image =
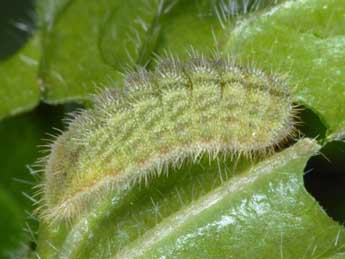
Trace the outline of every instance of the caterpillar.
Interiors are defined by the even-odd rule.
[[[59,135],[51,145],[51,151],[45,162],[41,205],[39,209],[41,217],[49,222],[59,222],[72,220],[88,210],[105,195],[131,183],[139,181],[148,181],[148,177],[159,174],[164,171],[165,166],[177,166],[187,159],[194,160],[204,154],[214,157],[221,153],[233,157],[239,156],[250,157],[257,154],[269,154],[281,143],[295,134],[296,107],[292,102],[289,88],[282,78],[259,70],[252,66],[246,67],[238,65],[229,58],[206,58],[200,55],[185,62],[172,58],[159,60],[155,70],[151,71],[140,69],[129,74],[123,82],[123,87],[111,88],[96,96],[93,101],[93,108],[80,111],[70,122],[66,131]]]

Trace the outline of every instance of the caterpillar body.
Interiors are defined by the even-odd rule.
[[[204,153],[214,157],[221,153],[225,155],[250,157],[255,154],[267,154],[295,132],[294,121],[296,109],[292,102],[289,90],[283,79],[251,67],[242,67],[227,59],[209,59],[198,57],[184,63],[173,59],[161,60],[154,71],[141,70],[131,74],[124,81],[124,87],[106,90],[95,98],[93,108],[80,112],[70,123],[67,130],[59,136],[51,145],[51,151],[45,163],[41,213],[42,217],[50,222],[59,222],[73,219],[90,208],[93,204],[106,195],[124,185],[142,180],[147,180],[148,176],[161,173],[166,165],[176,166],[186,159],[194,160]]]

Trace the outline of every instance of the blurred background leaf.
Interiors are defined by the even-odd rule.
[[[38,146],[46,143],[42,139],[51,139],[46,132],[52,132],[52,127],[62,128],[61,121],[63,113],[63,107],[56,107],[52,108],[45,105],[42,105],[33,112],[10,118],[3,120],[0,124],[0,162],[1,166],[0,177],[0,209],[2,212],[0,214],[0,258],[10,254],[16,249],[20,248],[25,249],[24,244],[30,241],[35,242],[36,223],[32,214],[33,204],[34,200],[33,195],[33,187],[39,183],[39,176],[31,174],[33,172],[30,168],[38,158],[43,156],[42,152],[43,148]]]
[[[13,1],[2,1],[0,11],[0,119],[6,116],[17,114],[24,111],[30,110],[38,104],[40,96],[37,81],[37,72],[39,61],[39,41],[37,37],[31,38],[34,30],[35,12],[34,0],[15,0]]]

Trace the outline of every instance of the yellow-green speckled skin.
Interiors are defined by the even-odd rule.
[[[93,108],[81,112],[72,119],[67,131],[60,135],[52,145],[51,152],[46,162],[41,215],[50,222],[73,219],[86,210],[105,195],[135,181],[146,180],[149,175],[162,173],[167,165],[174,166],[187,159],[196,159],[205,153],[213,157],[219,154],[231,156],[265,154],[291,135],[294,130],[294,107],[291,101],[289,89],[281,79],[252,68],[244,68],[223,60],[208,60],[200,57],[184,63],[174,60],[160,61],[155,71],[151,72],[141,70],[128,76],[124,87],[106,91],[95,98]]]

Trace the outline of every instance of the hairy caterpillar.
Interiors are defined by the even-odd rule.
[[[149,175],[161,173],[166,165],[177,165],[186,159],[195,159],[205,153],[213,157],[220,153],[232,156],[251,156],[255,154],[266,154],[294,133],[295,106],[293,105],[287,85],[279,78],[250,67],[240,67],[229,60],[215,59],[209,60],[203,57],[196,57],[185,63],[172,59],[159,61],[156,70],[151,72],[143,70],[129,75],[125,81],[125,87],[106,91],[95,98],[93,108],[79,113],[70,123],[67,131],[61,134],[52,145],[50,154],[45,163],[45,177],[42,188],[43,193],[41,211],[42,217],[51,222],[70,220],[87,210],[90,206],[110,192],[135,181],[146,180]]]

